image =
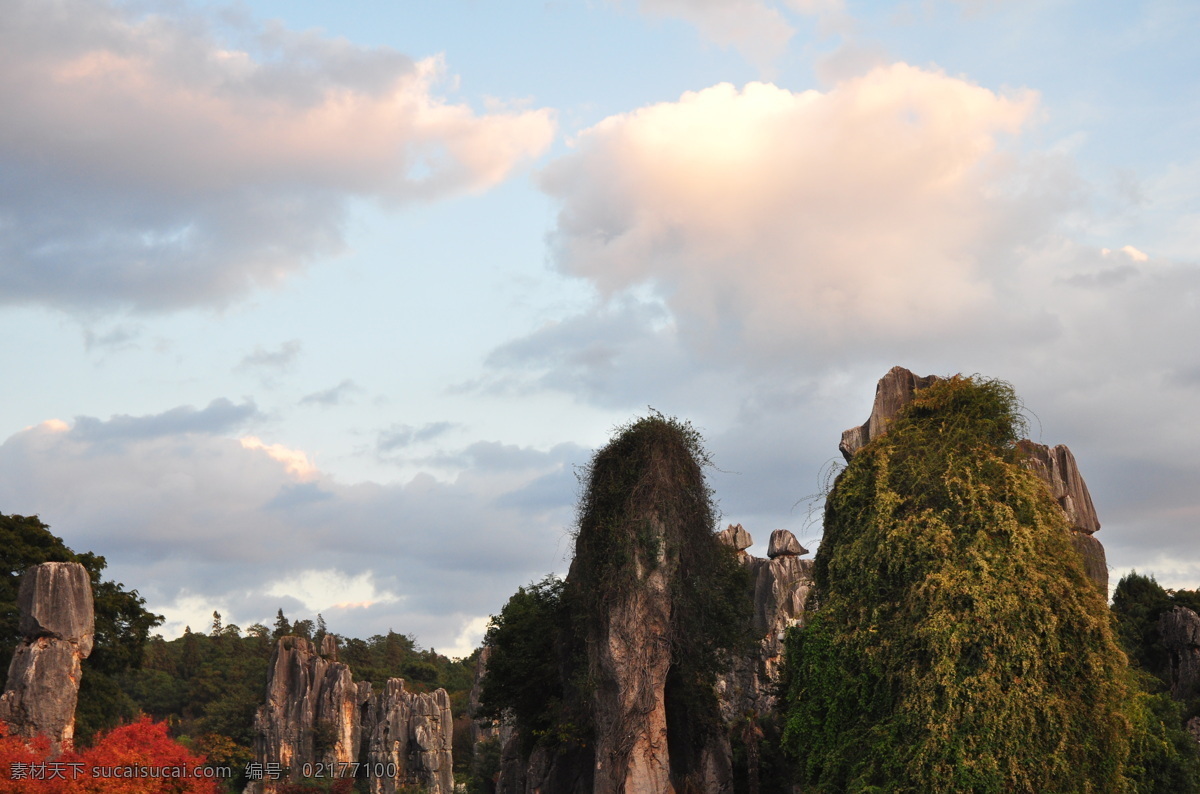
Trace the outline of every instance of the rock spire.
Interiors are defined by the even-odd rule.
[[[75,712],[81,675],[81,662],[90,655],[93,646],[94,630],[93,596],[88,571],[79,563],[49,562],[30,567],[23,575],[18,596],[20,642],[15,651],[8,671],[7,690],[0,698],[0,720],[8,723],[13,734],[23,736],[47,736],[55,753],[71,748],[74,736]]]

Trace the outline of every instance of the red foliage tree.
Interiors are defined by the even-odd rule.
[[[31,792],[38,794],[218,794],[216,781],[204,775],[205,758],[194,754],[168,737],[165,723],[154,723],[146,716],[135,722],[98,737],[92,747],[79,751],[65,752],[57,758],[49,759],[49,743],[43,738],[31,740],[8,736],[6,727],[0,722],[0,794]]]

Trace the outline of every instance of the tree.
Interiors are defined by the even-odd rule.
[[[1086,576],[1064,516],[1041,480],[1020,465],[1014,445],[1024,430],[1016,396],[1006,383],[956,376],[917,393],[884,434],[858,452],[826,496],[825,533],[813,568],[821,607],[806,629],[789,635],[786,747],[798,762],[806,791],[1114,791],[1140,788],[1131,760],[1131,726],[1143,737],[1153,721],[1138,713],[1137,696],[1103,597]]]
[[[193,753],[168,737],[165,723],[155,723],[145,717],[135,722],[98,735],[92,747],[76,752],[68,752],[53,760],[49,756],[49,745],[44,739],[28,742],[20,738],[7,736],[6,726],[0,723],[0,794],[31,792],[45,794],[218,794],[217,782],[195,772],[206,764],[206,758]]]
[[[559,716],[557,710],[563,700],[563,685],[559,671],[559,648],[564,640],[560,635],[568,620],[562,602],[563,582],[550,575],[540,582],[521,587],[508,601],[498,616],[493,616],[484,643],[490,650],[480,696],[480,717],[500,720],[508,711],[525,741],[530,742],[536,735],[545,733]]]
[[[303,619],[295,621],[292,625],[291,633],[296,636],[302,637],[311,641],[314,627],[313,620]]]
[[[280,637],[292,634],[292,627],[281,607],[277,613],[277,617],[274,624],[274,630],[271,637],[277,641]]]

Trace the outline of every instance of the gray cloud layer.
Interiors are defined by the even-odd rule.
[[[51,421],[15,434],[0,445],[0,509],[7,513],[38,513],[71,547],[108,555],[113,575],[140,591],[153,607],[175,620],[196,622],[215,608],[244,627],[284,606],[292,617],[311,617],[320,610],[335,631],[364,637],[392,629],[419,634],[423,643],[451,647],[468,622],[496,612],[515,588],[552,570],[564,571],[574,496],[572,466],[587,459],[587,450],[567,443],[546,451],[484,442],[446,457],[469,467],[452,482],[421,474],[406,482],[342,484],[307,465],[300,453],[253,439],[223,436],[255,414],[253,404],[236,405],[221,398],[202,410],[182,406],[150,417],[77,418],[73,426]]]

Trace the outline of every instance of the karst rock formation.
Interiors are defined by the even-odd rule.
[[[312,777],[352,777],[358,763],[360,778],[367,763],[373,773],[367,776],[371,794],[393,794],[406,785],[420,785],[431,794],[450,794],[453,790],[452,765],[452,721],[449,698],[443,688],[431,693],[408,692],[402,679],[388,679],[381,692],[373,692],[371,682],[354,682],[350,668],[337,660],[337,642],[332,635],[324,635],[319,648],[304,637],[281,636],[272,655],[268,675],[266,700],[255,716],[255,753],[257,762],[286,770],[286,780],[299,781],[307,769]],[[270,792],[270,781],[252,783],[247,789],[248,794]]]
[[[502,747],[497,794],[538,794],[542,792],[613,794],[669,794],[683,790],[725,794],[735,790],[731,747],[739,746],[747,779],[739,781],[737,789],[757,793],[761,728],[777,717],[785,634],[790,627],[804,625],[813,608],[814,562],[792,532],[777,528],[770,536],[766,559],[748,553],[755,541],[745,527],[735,523],[716,533],[716,540],[732,548],[747,576],[751,607],[744,618],[753,641],[749,650],[729,654],[727,669],[716,678],[716,696],[724,732],[707,736],[684,765],[689,770],[682,782],[671,734],[670,695],[663,693],[673,665],[669,644],[675,584],[681,572],[677,541],[680,535],[668,516],[649,511],[632,517],[640,532],[630,539],[635,573],[631,585],[612,592],[597,620],[588,626],[587,671],[594,688],[591,713],[595,728],[594,746],[572,756],[556,756],[543,745],[518,735],[511,724],[482,722],[475,727],[475,743],[498,738]],[[1073,541],[1093,582],[1106,593],[1108,574],[1102,545],[1091,536],[1100,528],[1093,502],[1072,453],[1063,445],[1051,447],[1025,440],[1016,447],[1024,466],[1039,476],[1068,521]],[[896,366],[879,381],[868,421],[843,433],[839,448],[846,460],[882,434],[915,393],[941,380],[936,376],[920,376]],[[1178,666],[1181,680],[1200,680],[1200,618],[1190,615],[1196,622],[1176,632],[1181,638]],[[582,520],[567,584],[588,578],[588,567],[606,565],[604,557],[579,555],[592,530]],[[486,676],[487,648],[477,668],[477,681]],[[532,755],[523,758],[521,748],[533,745]],[[677,481],[665,487],[696,488]],[[478,685],[471,701],[478,704]]]
[[[788,627],[803,626],[813,585],[812,560],[800,558],[808,552],[788,529],[775,529],[770,536],[767,559],[756,557],[746,551],[753,543],[750,533],[738,523],[718,532],[718,538],[738,550],[740,563],[748,570],[752,593],[751,631],[757,643],[755,653],[731,659],[731,668],[718,685],[719,702],[725,719],[730,723],[749,714],[764,715],[775,709],[776,691],[783,660],[783,640]]]
[[[1042,479],[1065,514],[1072,529],[1072,542],[1082,555],[1086,572],[1104,593],[1108,593],[1108,570],[1103,546],[1092,535],[1101,528],[1088,488],[1081,475],[1074,457],[1065,444],[1051,447],[1028,440],[1018,442],[1018,449],[1023,456],[1023,465]],[[937,376],[917,376],[905,368],[895,366],[879,380],[871,413],[866,423],[843,432],[839,450],[848,462],[859,449],[883,433],[902,407],[910,402],[916,392],[942,379]]]
[[[7,689],[0,698],[0,721],[7,723],[13,735],[49,737],[54,755],[73,745],[76,706],[81,676],[81,662],[92,652],[94,632],[93,596],[88,571],[79,563],[49,562],[30,567],[23,575],[18,594],[20,642],[15,650],[8,672]]]

